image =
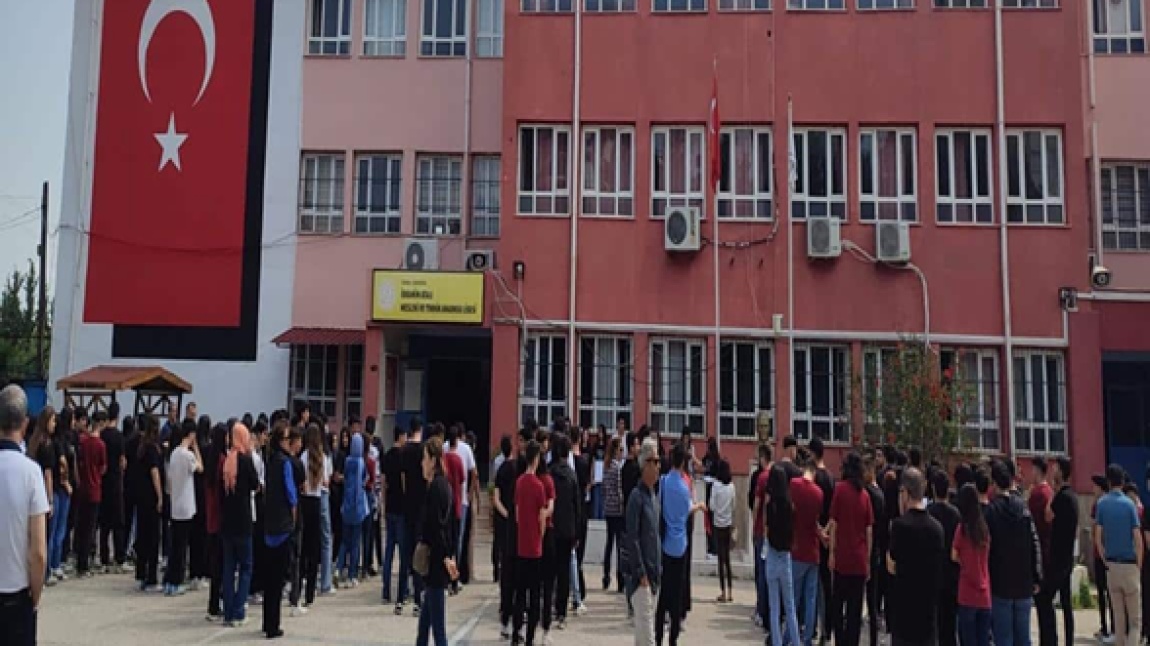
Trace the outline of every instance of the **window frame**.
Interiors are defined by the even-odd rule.
[[[504,0],[476,0],[475,54],[476,58],[503,59],[504,43]],[[490,18],[490,24],[485,28],[484,17]]]
[[[516,212],[518,216],[541,217],[569,217],[571,213],[571,153],[572,139],[570,126],[562,124],[520,124],[518,130],[516,194]],[[551,164],[549,179],[552,188],[547,190],[537,190],[533,187],[538,183],[539,133],[550,129],[552,137]],[[532,137],[532,170],[531,174],[533,189],[524,190],[524,134],[527,130],[534,133]],[[537,208],[541,200],[551,200],[551,210]],[[565,146],[561,152],[560,145],[560,138],[565,139]],[[531,208],[524,209],[525,200],[530,200]],[[564,208],[560,209],[557,205],[563,200]]]
[[[680,14],[705,14],[709,12],[708,0],[651,0],[651,15]],[[676,8],[671,5],[679,2],[684,2],[688,5],[684,8]],[[664,8],[659,7],[660,4],[665,4]]]
[[[307,56],[350,56],[351,50],[351,30],[352,8],[351,0],[311,0],[308,22],[307,41]],[[314,35],[317,30],[315,23],[317,8],[319,12],[320,24],[318,31],[321,35],[325,32],[327,14],[326,7],[328,3],[338,3],[336,17],[337,21],[336,36]],[[335,51],[324,51],[327,45],[334,45]]]
[[[790,202],[788,206],[790,217],[803,221],[819,217],[836,217],[845,223],[848,219],[847,180],[848,167],[847,160],[848,149],[846,128],[831,126],[793,127],[791,138],[792,149],[795,159],[795,176],[794,187],[789,196]],[[825,136],[824,151],[827,161],[826,196],[811,195],[809,141],[812,133],[821,133]],[[840,142],[839,178],[841,185],[839,193],[834,193],[834,143],[836,139]],[[825,205],[826,215],[811,215],[811,204]],[[802,215],[796,213],[796,207],[799,203],[803,205]],[[838,206],[839,214],[834,213]]]
[[[948,369],[955,371],[963,384],[963,388],[974,395],[974,399],[964,412],[963,449],[977,452],[994,454],[1000,452],[1002,443],[1001,366],[1000,354],[997,348],[961,348],[947,347],[940,351],[940,364],[944,372]],[[964,362],[972,356],[977,374],[971,375]],[[992,363],[990,378],[984,373],[987,359]],[[989,437],[994,437],[994,445],[990,446],[985,440]],[[974,443],[971,438],[978,438]]]
[[[460,58],[466,56],[469,43],[469,25],[467,25],[467,0],[422,0],[421,5],[419,58]],[[438,11],[440,2],[451,2],[452,20],[451,35],[445,36],[436,33]],[[432,33],[427,33],[429,25]],[[427,18],[430,10],[431,18]]]
[[[707,219],[705,178],[707,159],[706,129],[702,126],[690,125],[662,125],[651,127],[650,171],[651,175],[651,188],[649,218],[655,220],[665,219],[668,209],[679,207],[694,207],[699,209],[701,219]],[[686,191],[681,193],[672,192],[670,188],[674,176],[671,169],[673,165],[664,161],[662,172],[660,173],[657,141],[660,136],[664,138],[664,158],[669,157],[671,146],[671,138],[674,132],[683,130],[684,142],[683,178]],[[698,148],[697,173],[692,170],[693,148],[696,144]],[[667,188],[663,190],[658,190],[658,184],[661,180]],[[662,208],[658,207],[662,200]],[[697,143],[692,144],[693,138]]]
[[[444,154],[418,154],[416,158],[415,199],[415,219],[414,230],[416,235],[424,236],[447,237],[463,235],[464,208],[463,203],[463,159],[462,155]],[[440,182],[446,182],[446,201],[441,214],[435,211],[441,207],[436,202],[435,192]],[[444,178],[435,176],[438,161],[448,163],[448,177]],[[444,226],[443,232],[436,232],[435,228],[439,223]],[[425,176],[425,170],[428,166],[432,172],[431,176]],[[451,230],[454,223],[456,230]]]
[[[808,440],[814,437],[814,424],[826,422],[829,433],[823,440],[829,445],[849,445],[851,438],[851,383],[852,376],[851,347],[845,344],[814,342],[796,342],[792,348],[792,375],[791,398],[792,424],[791,433],[799,440]],[[813,387],[814,383],[812,354],[814,350],[826,350],[828,354],[827,395],[829,415],[815,414],[813,410]],[[794,374],[800,367],[796,354],[800,352],[804,353],[802,364],[805,411],[798,411],[798,377]],[[842,357],[843,374],[836,377],[834,369],[836,352]],[[835,404],[837,386],[841,388],[842,412]],[[806,433],[799,433],[800,423],[806,427]],[[842,433],[836,436],[836,429],[841,429]]]
[[[354,180],[355,192],[353,196],[353,215],[351,232],[355,235],[394,235],[402,233],[402,173],[403,157],[401,153],[357,153],[354,158],[356,170]],[[375,202],[372,198],[374,194],[375,186],[378,182],[374,179],[376,161],[382,161],[386,169],[383,191],[387,194],[384,199],[385,211],[374,211]],[[367,209],[361,202],[361,193],[363,189],[364,175],[361,170],[363,162],[368,162],[369,171],[367,175],[368,189]],[[382,231],[371,231],[373,220],[381,220],[385,223]],[[397,162],[399,174],[394,178],[390,175]],[[388,199],[393,188],[396,192],[394,201]],[[360,221],[366,221],[365,230],[360,230]]]
[[[583,0],[583,12],[588,13],[633,13],[637,12],[637,8],[638,0]],[[617,8],[604,8],[608,2],[613,2]],[[592,8],[592,2],[597,3]]]
[[[935,130],[935,223],[941,226],[979,226],[994,225],[996,221],[995,205],[994,140],[991,130],[984,128],[940,128]],[[956,189],[957,165],[955,141],[955,135],[966,134],[970,136],[971,146],[970,167],[968,171],[971,187],[971,198],[955,197]],[[986,196],[977,195],[982,186],[978,171],[978,139],[984,140],[986,145]],[[938,163],[942,151],[939,144],[944,137],[947,142],[947,151],[948,189],[951,195],[942,195],[942,164]],[[958,208],[969,205],[972,218],[969,222],[957,220]],[[979,207],[989,208],[990,217],[988,221],[979,221]],[[941,213],[944,206],[950,207],[951,220],[943,219]]]
[[[825,7],[820,7],[808,6],[814,0],[788,0],[786,7],[787,11],[803,11],[824,12],[847,11],[846,0],[819,0],[829,5]],[[841,6],[828,6],[833,3]]]
[[[933,0],[932,7],[935,9],[964,9],[969,10],[992,9],[994,0]],[[976,2],[981,4],[975,5]]]
[[[1066,358],[1062,351],[1028,348],[1014,351],[1012,358],[1014,365],[1014,391],[1015,410],[1011,412],[1014,416],[1014,450],[1016,454],[1035,455],[1066,455],[1069,449],[1067,406]],[[1051,417],[1049,373],[1050,361],[1054,359],[1058,382],[1055,387],[1059,401],[1055,413],[1059,419],[1055,421],[1033,419],[1035,415],[1033,361],[1036,357],[1042,359],[1042,374],[1043,415]],[[1051,450],[1051,439],[1055,433],[1061,433],[1063,450]],[[1044,441],[1044,449],[1037,449],[1035,440],[1040,434]],[[1019,440],[1025,437],[1029,440],[1029,446],[1024,446]],[[1020,384],[1023,392],[1017,392]]]
[[[635,131],[633,127],[625,125],[598,125],[584,127],[580,151],[582,186],[580,192],[580,217],[597,217],[613,219],[633,219],[635,215],[635,156],[636,148]],[[614,162],[615,166],[614,191],[603,191],[600,186],[603,161],[603,136],[605,131],[614,131],[615,137]],[[630,151],[627,161],[627,168],[622,168],[622,141],[624,137],[628,138]],[[614,202],[613,212],[607,213],[599,209],[605,200]],[[588,153],[593,153],[593,172],[588,172]],[[620,188],[624,179],[630,188],[626,189]],[[621,206],[625,200],[630,205],[626,210]],[[591,189],[587,185],[590,180],[597,185]],[[592,209],[587,208],[590,199],[594,205]]]
[[[469,236],[477,238],[499,238],[501,234],[501,205],[502,201],[501,188],[502,160],[500,154],[482,154],[473,156],[471,160],[470,191],[469,199],[470,205]],[[495,166],[494,171],[488,166],[492,161]],[[480,227],[480,222],[486,223]],[[494,172],[494,177],[490,176]]]
[[[767,222],[774,219],[774,168],[773,157],[774,151],[773,132],[769,126],[736,125],[721,127],[719,140],[720,180],[716,188],[717,207],[716,212],[721,221]],[[749,132],[751,136],[750,181],[752,185],[750,193],[739,193],[738,188],[739,133]],[[734,215],[740,205],[750,203],[752,215]],[[767,167],[764,176],[760,165],[764,158],[761,149],[765,137]],[[765,190],[760,186],[761,180],[765,180],[766,186]],[[729,215],[724,215],[724,205]],[[724,181],[729,189],[724,190]],[[766,215],[758,215],[761,211]]]
[[[334,418],[342,408],[339,394],[339,378],[341,369],[340,354],[340,345],[302,345],[292,344],[290,350],[290,359],[291,373],[288,392],[289,402],[303,400],[307,402],[317,411]],[[316,387],[312,382],[311,368],[313,363],[322,364],[320,384]]]
[[[406,34],[407,0],[365,0],[364,6],[363,29],[363,56],[373,58],[404,58],[406,54]],[[372,28],[380,30],[386,25],[384,9],[390,9],[392,26],[395,33],[388,35],[373,35],[369,33]],[[375,14],[375,24],[373,25],[370,19],[373,5]],[[380,52],[381,49],[389,50]]]
[[[1101,215],[1103,247],[1105,251],[1128,253],[1150,252],[1150,163],[1104,162],[1101,165],[1100,186],[1102,211]],[[1130,168],[1133,175],[1133,196],[1134,224],[1123,226],[1119,211],[1122,206],[1122,202],[1118,179],[1119,169]],[[1122,246],[1123,236],[1134,236],[1134,246]]]
[[[1127,27],[1126,31],[1111,33],[1103,31],[1106,27],[1100,19],[1099,5],[1107,6],[1116,0],[1095,0],[1091,4],[1092,34],[1091,34],[1093,53],[1100,55],[1142,55],[1147,53],[1146,43],[1145,8],[1140,0],[1117,0],[1125,3]],[[1141,22],[1138,26],[1134,27],[1133,22]]]
[[[364,384],[363,371],[365,364],[365,346],[361,344],[343,346],[344,364],[344,384],[341,410],[345,413],[343,418],[344,424],[354,416],[363,420],[363,388]],[[355,381],[354,377],[358,372],[359,388],[355,389],[352,385]]]
[[[775,387],[778,381],[775,372],[776,359],[774,343],[741,339],[721,340],[718,367],[720,378],[718,416],[719,437],[725,440],[759,440],[757,425],[759,412],[765,410],[770,420],[770,436],[772,440],[775,435],[774,425],[776,420]],[[753,411],[740,410],[739,384],[740,366],[738,359],[740,346],[752,349],[752,373]],[[740,421],[751,421],[751,431],[749,435],[740,433]],[[730,378],[731,402],[724,401],[724,391]],[[762,367],[764,351],[767,355],[768,366]],[[724,430],[724,423],[729,419],[730,431]],[[726,368],[725,359],[729,356],[731,363],[730,368]],[[767,400],[765,408],[761,400],[765,393]],[[768,384],[763,384],[764,374]]]
[[[346,155],[341,152],[316,152],[306,151],[301,154],[299,206],[297,216],[297,232],[306,235],[339,235],[344,233],[346,168]],[[321,192],[319,183],[326,180],[332,184],[324,197],[331,201],[329,208],[323,208],[319,198]],[[319,171],[320,163],[325,160],[331,160],[330,178],[322,181]],[[307,177],[308,161],[315,161],[315,177]],[[310,206],[306,199],[309,187],[316,199]],[[322,218],[328,225],[322,230],[316,227],[316,223]],[[304,227],[304,218],[311,218],[312,227]]]
[[[1014,225],[1068,227],[1066,201],[1065,164],[1065,146],[1062,130],[1043,128],[1008,128],[1006,133],[1007,195],[1007,224]],[[1037,134],[1041,137],[1042,196],[1038,198],[1026,198],[1026,156],[1024,150],[1026,135]],[[1057,164],[1058,197],[1051,197],[1049,193],[1050,171],[1048,164],[1048,139],[1051,135],[1057,139]],[[1042,221],[1030,221],[1028,211],[1032,207],[1042,208],[1043,217]],[[1017,173],[1018,195],[1013,194],[1011,186],[1011,173]],[[1016,163],[1012,164],[1010,160],[1012,141],[1017,154]],[[1060,217],[1059,221],[1051,221],[1051,211],[1057,209]],[[1018,219],[1011,216],[1016,207],[1022,218]]]
[[[729,12],[733,13],[740,12],[768,12],[773,10],[772,0],[719,0],[718,7],[718,12]],[[738,6],[742,4],[745,5],[756,5],[754,6]]]
[[[586,429],[602,423],[610,428],[621,415],[627,420],[629,427],[633,416],[635,375],[634,368],[634,340],[629,336],[592,334],[580,336],[579,358],[579,391],[578,424]],[[603,405],[604,397],[600,394],[601,378],[608,374],[615,382],[606,389],[615,391],[606,398],[609,403]],[[611,362],[604,364],[599,363],[601,344],[607,348]],[[585,362],[585,353],[589,344],[594,361],[589,367]],[[588,376],[590,380],[590,394],[584,392]]]
[[[1026,10],[1041,9],[1052,10],[1060,8],[1058,0],[1002,0],[1004,9],[1022,9]]]
[[[867,13],[871,12],[894,11],[913,11],[916,9],[915,0],[856,0],[856,9],[861,12]],[[881,2],[892,2],[893,6],[876,6]],[[864,2],[872,4],[872,6],[863,6]]]
[[[912,127],[880,127],[861,128],[859,132],[858,167],[859,193],[859,222],[867,224],[890,221],[914,224],[919,223],[918,204],[919,183],[918,173],[917,131]],[[895,150],[895,175],[896,193],[893,197],[879,195],[879,187],[883,173],[878,153],[879,137],[887,133],[893,135]],[[870,194],[865,192],[865,171],[864,152],[868,138],[870,138],[871,160]],[[907,194],[905,173],[907,169],[905,144],[909,138],[910,145],[911,190]],[[883,204],[894,204],[897,214],[895,219],[881,217]],[[867,214],[868,204],[872,210]],[[908,218],[907,207],[911,207]]]
[[[700,338],[678,337],[651,337],[648,342],[648,388],[649,414],[652,425],[660,432],[678,435],[684,428],[669,428],[673,418],[682,417],[685,425],[690,426],[694,435],[706,436],[707,390],[707,365],[706,342]],[[671,401],[671,388],[676,377],[673,373],[678,370],[665,361],[661,367],[655,367],[656,346],[661,347],[660,356],[667,357],[673,344],[683,344],[683,359],[682,378],[684,398],[683,406],[677,407]],[[698,352],[698,371],[693,365],[693,352]],[[698,382],[698,399],[693,401],[696,378]]]
[[[534,419],[543,427],[548,427],[556,414],[568,415],[567,403],[570,392],[567,365],[568,358],[567,337],[562,335],[531,332],[524,341],[520,362],[518,392],[520,422],[525,423],[530,419]],[[552,386],[556,375],[562,376],[562,398],[555,398],[556,391],[553,387],[549,387],[545,397],[539,397],[543,374],[546,374],[548,386]],[[546,343],[548,360],[546,363],[540,361],[540,349]],[[546,411],[547,415],[544,419],[540,419],[539,411]],[[557,350],[561,362],[557,364],[554,360]],[[533,411],[532,417],[524,414],[529,408]],[[529,372],[531,385],[529,389]]]

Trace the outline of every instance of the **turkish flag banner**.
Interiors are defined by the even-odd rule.
[[[240,324],[248,182],[256,2],[248,0],[117,0],[104,3],[84,321],[92,323],[193,327],[234,327]]]

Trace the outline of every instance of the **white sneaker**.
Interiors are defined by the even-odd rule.
[[[306,615],[309,610],[301,605],[296,605],[291,608],[290,617],[300,617]]]
[[[511,626],[507,623],[503,623],[501,626],[500,637],[503,639],[509,639],[511,635]]]
[[[552,640],[550,635],[550,631],[544,631],[543,638],[542,642],[543,646],[552,646]]]
[[[581,617],[587,614],[588,610],[584,603],[580,602],[575,609],[575,615]]]
[[[1106,645],[1114,644],[1116,640],[1114,634],[1103,635],[1101,640],[1103,644],[1108,644]]]

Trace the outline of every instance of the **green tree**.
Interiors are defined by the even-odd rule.
[[[37,335],[39,278],[34,264],[30,260],[27,271],[15,270],[8,276],[0,295],[0,375],[15,378],[37,376]],[[46,364],[50,335],[50,321],[46,320],[44,347]]]

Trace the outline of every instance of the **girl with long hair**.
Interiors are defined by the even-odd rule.
[[[603,495],[603,508],[607,529],[603,558],[603,590],[609,589],[611,581],[611,563],[612,553],[616,553],[616,577],[617,589],[621,592],[623,588],[623,577],[624,567],[622,557],[625,527],[625,503],[622,490],[621,475],[624,458],[621,448],[622,440],[619,436],[608,440],[602,485]]]
[[[731,562],[731,549],[734,515],[735,488],[733,484],[730,464],[722,459],[717,466],[717,479],[710,487],[710,494],[708,500],[708,512],[713,515],[712,532],[714,536],[718,563],[718,572],[721,593],[718,599],[719,603],[729,603],[733,601],[733,576]]]
[[[965,484],[959,489],[956,500],[961,518],[961,522],[956,530],[950,558],[959,565],[958,599],[958,625],[963,646],[989,646],[991,635],[991,596],[989,581],[988,561],[990,538],[978,492],[974,484]]]
[[[321,555],[321,493],[330,478],[330,467],[324,452],[322,431],[316,423],[310,423],[305,430],[305,449],[301,457],[305,470],[305,483],[301,503],[301,510],[303,526],[301,558],[301,572],[306,581],[305,605],[309,606],[314,603],[319,574]]]
[[[836,484],[832,500],[828,533],[830,538],[829,567],[833,576],[830,616],[835,632],[835,644],[845,646],[859,646],[861,630],[861,616],[865,592],[866,581],[870,574],[870,550],[874,517],[869,495],[864,487],[862,460],[858,453],[852,452],[845,456],[842,468],[842,480]]]
[[[207,534],[206,555],[209,583],[208,608],[206,617],[209,622],[222,620],[221,592],[222,553],[221,544],[221,504],[222,468],[226,458],[227,448],[228,427],[236,425],[233,418],[228,425],[216,424],[210,429],[210,438],[204,454],[204,469],[203,482],[205,505],[204,509],[205,529]]]
[[[769,600],[768,607],[773,611],[768,613],[772,646],[782,646],[783,636],[779,624],[779,608],[785,612],[787,639],[790,644],[799,644],[799,634],[793,584],[791,550],[794,538],[794,506],[790,496],[789,481],[786,471],[780,465],[774,465],[769,472],[766,490],[764,517],[764,525],[766,560],[766,572]]]
[[[242,626],[246,621],[245,603],[247,599],[253,572],[252,540],[254,516],[254,495],[260,488],[260,482],[252,455],[252,441],[247,426],[238,423],[231,428],[231,446],[224,457],[220,472],[220,484],[222,492],[220,538],[222,557],[221,592],[224,624],[233,627]]]
[[[137,455],[140,478],[136,484],[137,556],[136,564],[139,589],[146,592],[159,592],[158,571],[163,503],[164,462],[160,446],[158,421],[153,415],[145,415],[140,418],[141,435]]]
[[[60,485],[59,473],[60,467],[59,459],[54,442],[56,423],[56,414],[53,408],[49,405],[43,408],[37,418],[34,430],[27,444],[26,454],[37,462],[41,469],[46,491],[51,498],[48,538],[48,562],[46,570],[46,584],[50,586],[56,583],[55,571],[60,569],[60,558],[56,553],[55,537],[58,520],[64,518],[63,528],[65,529],[70,497]],[[60,545],[62,546],[63,532],[60,533]]]
[[[452,536],[452,521],[454,514],[454,505],[450,487],[444,475],[443,461],[444,449],[442,439],[434,437],[423,445],[422,471],[428,486],[420,542],[428,547],[428,570],[424,578],[424,597],[419,618],[416,646],[427,646],[431,636],[437,646],[447,646],[446,621],[446,592],[448,585],[459,576],[453,556],[455,552]]]
[[[206,485],[207,457],[210,447],[214,424],[208,415],[202,415],[197,419],[196,444],[199,450],[199,454],[205,458],[205,467],[202,472],[194,474],[193,481],[196,509],[189,537],[189,572],[191,580],[191,589],[197,590],[207,584],[210,577],[207,519],[207,489]]]

